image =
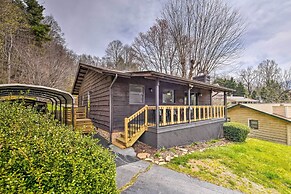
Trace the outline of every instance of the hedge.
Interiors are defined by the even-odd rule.
[[[12,104],[0,102],[0,193],[117,193],[115,178],[116,174],[116,169],[113,156],[108,150],[104,149],[97,145],[97,141],[78,133],[73,132],[69,127],[60,125],[48,115],[41,115],[31,108],[26,108],[16,103]]]
[[[223,129],[224,133],[224,137],[227,139],[231,141],[240,142],[244,142],[246,140],[247,136],[250,131],[250,128],[247,126],[240,123],[232,122],[226,122],[228,123],[224,123]]]

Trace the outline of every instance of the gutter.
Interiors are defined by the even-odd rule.
[[[110,135],[110,142],[108,143],[112,144],[112,129],[113,125],[112,118],[112,87],[115,82],[116,82],[118,75],[119,74],[115,74],[115,76],[110,86],[109,87],[109,115],[110,119],[109,117],[110,123],[109,129]]]

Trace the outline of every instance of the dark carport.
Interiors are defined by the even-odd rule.
[[[74,98],[70,93],[60,90],[53,88],[42,86],[37,85],[17,84],[0,84],[0,97],[11,96],[19,96],[36,97],[45,101],[50,101],[52,104],[52,112],[55,116],[55,118],[59,120],[61,123],[70,124],[74,125]],[[71,113],[71,118],[69,123],[67,118]]]

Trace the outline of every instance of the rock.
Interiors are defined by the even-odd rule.
[[[138,153],[137,156],[139,159],[144,159],[149,157],[151,155],[148,153]]]
[[[171,156],[167,156],[165,159],[166,162],[170,162],[171,160]]]
[[[162,162],[166,161],[162,158],[158,160],[160,161],[158,162]]]
[[[153,162],[153,159],[149,158],[145,158],[145,161]]]
[[[159,162],[158,165],[164,165],[168,163],[165,162]]]
[[[202,152],[206,149],[201,149],[198,151]]]
[[[174,157],[180,157],[178,155],[174,155]]]
[[[188,150],[184,148],[179,148],[177,149],[183,152],[186,152],[187,154]]]
[[[159,164],[159,161],[156,161],[153,163],[158,164]]]

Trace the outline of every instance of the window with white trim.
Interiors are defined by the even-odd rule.
[[[145,89],[144,85],[142,85],[130,84],[129,87],[129,104],[144,104],[145,98]]]
[[[249,120],[249,127],[253,129],[259,129],[259,125],[258,120]]]

